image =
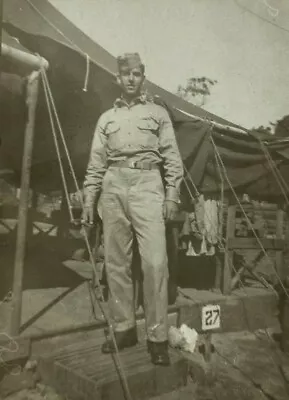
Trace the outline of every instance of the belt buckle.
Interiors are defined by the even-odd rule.
[[[136,162],[134,161],[130,161],[129,164],[129,168],[135,169],[136,167]]]

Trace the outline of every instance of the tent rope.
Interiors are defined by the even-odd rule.
[[[87,92],[88,84],[89,80],[90,66],[90,58],[88,54],[86,54],[86,72],[84,84],[83,91],[86,92]]]
[[[44,89],[44,91],[47,107],[49,114],[50,123],[54,142],[58,161],[59,165],[62,182],[66,199],[68,205],[68,209],[71,222],[74,219],[71,206],[70,207],[70,202],[68,188],[66,181],[60,150],[57,136],[53,117],[51,107],[51,105],[48,98],[47,86],[46,85],[43,77],[43,73],[41,73],[42,80]]]
[[[74,183],[77,192],[81,194],[81,191],[72,162],[68,147],[66,141],[61,124],[56,107],[53,95],[50,87],[48,78],[45,70],[42,71],[43,76],[48,93],[50,101],[52,105],[59,132],[65,152],[69,167]],[[84,230],[84,237],[89,255],[90,260],[91,260],[94,272],[94,278],[97,279],[97,287],[100,288],[100,284],[97,275],[97,270],[94,258],[86,230]],[[80,194],[79,198],[81,205],[83,211],[85,206],[84,204],[83,196]],[[72,210],[71,203],[69,197],[68,198],[68,207]]]
[[[269,151],[268,150],[265,145],[260,139],[259,141],[262,149],[265,155],[266,159],[279,186],[281,190],[287,204],[288,206],[289,204],[289,200],[287,194],[289,192],[289,188],[281,173],[277,167],[277,166],[275,162],[272,158]]]
[[[76,175],[74,169],[69,151],[63,131],[58,114],[55,103],[54,99],[50,86],[46,71],[42,72],[47,88],[49,97],[53,110],[57,124],[61,140],[65,151],[65,155],[67,159],[70,171],[72,175],[73,181],[77,192],[81,192]],[[82,207],[84,209],[84,205],[82,197],[80,195],[80,199]]]
[[[221,168],[220,162],[218,159],[216,152],[214,151],[215,158],[217,166],[222,182],[222,188],[224,191],[224,177]],[[262,276],[258,276],[258,279],[261,280],[265,287],[272,289],[272,290],[278,297],[278,294],[274,287]],[[231,265],[237,277],[238,273],[231,260]],[[226,240],[223,236],[223,240],[225,244],[226,242]],[[220,248],[224,251],[226,251],[227,250],[223,247],[224,248]]]
[[[103,316],[107,323],[109,330],[110,336],[113,342],[114,346],[116,350],[115,355],[115,361],[117,372],[119,373],[123,387],[125,396],[127,400],[132,400],[132,398],[128,384],[127,378],[120,358],[119,353],[118,347],[116,341],[115,335],[110,318],[105,311],[102,305],[97,296],[94,296],[97,302]],[[46,98],[48,108],[51,112],[51,106],[50,102],[52,103],[55,114],[56,119],[59,124],[60,131],[63,135],[63,139],[66,143],[57,113],[54,100],[49,86],[49,82],[47,78],[46,73],[44,69],[41,70],[41,75],[43,79],[44,89],[47,96],[45,96]],[[97,278],[97,270],[91,247],[89,241],[87,232],[84,229],[84,235],[86,244],[89,254],[91,264],[96,278]],[[53,120],[53,118],[50,118],[51,126],[53,135],[56,135],[56,132]],[[59,165],[62,166],[61,157],[57,141],[57,156],[59,159]],[[69,158],[71,166],[73,170],[73,175],[75,178],[75,174],[67,147],[66,148],[66,154]],[[63,178],[65,182],[63,187],[67,188],[65,177],[64,173],[61,172]],[[104,297],[101,291],[101,301],[104,302]],[[67,198],[68,205],[70,205],[69,194]],[[84,205],[83,200],[81,199],[82,207],[83,209]],[[76,188],[79,191],[79,187],[77,183]],[[99,287],[99,281],[98,284]]]
[[[225,252],[227,251],[223,243],[226,243],[226,239],[223,235],[219,233],[217,236],[218,236],[218,244],[220,249]],[[267,288],[272,290],[277,297],[278,295],[278,293],[277,292],[271,284],[264,279],[266,278],[260,277],[259,278],[265,286]],[[185,185],[189,195],[190,196],[193,201],[194,199],[194,198],[189,187],[187,182],[184,180]],[[237,275],[238,273],[233,263],[231,261],[231,266],[235,274]],[[208,219],[212,222],[212,220],[210,216],[208,215],[206,211],[205,210],[205,214]],[[191,176],[190,179],[192,179]]]
[[[223,240],[223,228],[224,210],[224,178],[216,155],[214,151],[216,166],[217,164],[217,168],[221,182],[220,195],[220,201],[221,205],[219,218],[220,226],[220,232],[221,240]]]
[[[186,173],[186,177],[183,178],[183,179],[187,185],[187,183],[185,179],[187,177],[189,178],[190,182],[191,182],[197,196],[200,196],[200,193],[197,188],[189,172],[184,163],[183,162],[183,167]],[[194,196],[191,194],[193,200],[194,200]]]
[[[287,291],[281,279],[272,262],[263,245],[254,228],[243,207],[239,199],[229,178],[224,164],[219,152],[219,151],[214,141],[212,135],[210,138],[214,149],[217,155],[223,170],[224,174],[224,175],[233,194],[241,210],[244,215],[246,220],[252,231],[262,251],[272,267],[273,271],[277,278],[279,283],[283,290],[285,295],[289,298],[288,292]]]
[[[224,182],[221,171],[220,167],[218,164],[217,159],[216,157],[216,161],[221,181],[221,196],[220,194],[221,210],[219,219],[221,222],[221,231],[223,231],[223,219],[224,199]],[[190,173],[187,168],[184,162],[183,163],[183,167],[185,171],[186,175],[189,179],[193,187],[195,192],[198,197],[200,196],[200,193],[192,178]],[[184,179],[183,179],[190,196],[192,200],[192,202],[194,202],[194,198],[184,177]],[[209,123],[210,123],[209,130],[210,131],[212,131],[214,126],[208,119],[204,120]],[[210,220],[211,224],[212,223],[212,219],[211,218],[205,210],[205,212],[206,217]],[[221,241],[225,240],[221,237]],[[220,241],[220,239],[218,236],[218,240]]]
[[[79,46],[77,45],[68,37],[54,24],[36,7],[34,3],[33,3],[29,0],[25,0],[36,13],[41,16],[41,18],[47,22],[49,26],[50,26],[68,42],[72,46],[84,55],[86,55],[85,54]]]
[[[81,47],[80,47],[74,42],[60,29],[48,18],[36,7],[36,5],[29,0],[25,0],[38,15],[52,28],[61,36],[76,50],[85,57],[89,56],[88,55],[87,53],[83,51]],[[100,67],[104,70],[111,75],[113,75],[105,66],[98,61],[93,58],[92,59],[92,60],[96,65]]]

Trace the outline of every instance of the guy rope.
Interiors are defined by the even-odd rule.
[[[74,220],[71,202],[68,191],[68,186],[66,180],[58,142],[57,132],[54,120],[55,119],[62,143],[64,147],[65,153],[77,192],[80,193],[80,189],[72,163],[64,135],[58,115],[46,72],[43,68],[41,74],[47,106],[49,113],[50,122],[60,170],[63,185],[66,199],[71,220],[72,223]],[[115,363],[118,374],[119,374],[126,400],[132,400],[132,398],[124,370],[119,353],[112,325],[110,318],[103,308],[102,303],[105,300],[100,289],[101,302],[98,298],[98,296],[94,296],[108,326],[108,329],[116,350],[115,357]],[[97,275],[97,269],[96,264],[89,241],[87,232],[84,228],[84,237],[94,275],[97,280],[97,286],[99,289],[100,285]],[[84,208],[84,204],[82,196],[80,196],[81,207]]]

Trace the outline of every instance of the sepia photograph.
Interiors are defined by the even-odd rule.
[[[289,0],[0,0],[0,400],[288,400],[289,392]]]

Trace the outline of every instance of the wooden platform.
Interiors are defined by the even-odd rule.
[[[192,328],[196,329],[200,333],[202,328],[201,315],[202,307],[209,304],[220,306],[221,312],[221,327],[215,331],[222,332],[252,331],[256,330],[279,326],[279,307],[277,294],[272,291],[261,288],[246,288],[245,290],[241,289],[235,290],[233,294],[226,296],[216,293],[200,291],[189,289],[182,289],[183,297],[179,302],[178,325],[185,323]]]
[[[105,355],[101,353],[100,345],[91,340],[87,342],[70,345],[62,348],[58,351],[48,356],[44,356],[40,357],[38,365],[41,378],[45,383],[52,386],[60,395],[67,396],[72,400],[125,400],[124,394],[121,381],[117,372],[114,355]],[[176,350],[170,349],[171,365],[168,367],[157,367],[151,364],[150,358],[144,341],[135,347],[120,352],[121,361],[128,380],[128,385],[133,399],[141,400],[172,391],[187,384],[188,362]]]

